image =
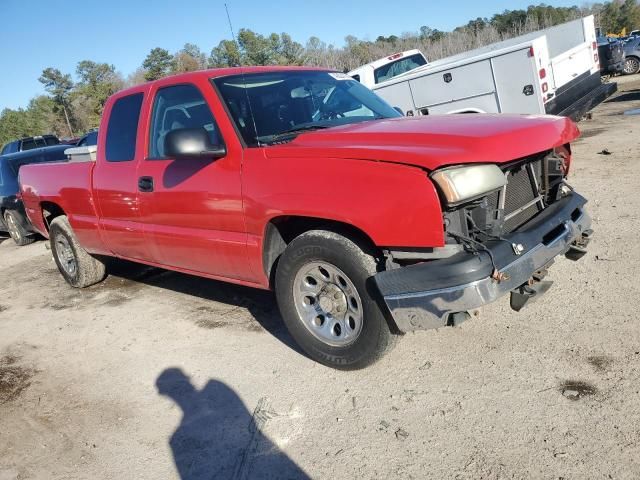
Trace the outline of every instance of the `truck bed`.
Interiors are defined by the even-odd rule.
[[[94,245],[98,232],[98,217],[92,195],[92,177],[94,162],[53,163],[28,165],[21,168],[19,178],[22,187],[22,196],[25,208],[37,231],[44,236],[48,238],[48,227],[46,223],[47,207],[48,202],[59,205],[65,212],[69,212],[69,221],[80,241],[86,245]]]

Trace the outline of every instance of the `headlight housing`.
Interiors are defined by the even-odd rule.
[[[476,199],[503,187],[507,182],[506,176],[498,166],[493,164],[484,164],[480,165],[472,165],[451,167],[438,170],[431,174],[431,178],[439,187],[442,194],[449,205],[455,205]]]

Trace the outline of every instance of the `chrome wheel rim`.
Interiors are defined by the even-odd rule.
[[[349,345],[355,341],[361,333],[363,325],[363,307],[360,295],[351,279],[341,270],[330,263],[316,261],[304,265],[296,274],[293,285],[293,295],[298,318],[311,334],[320,341],[330,346],[341,347]]]
[[[77,270],[77,263],[72,249],[66,237],[60,235],[55,239],[56,251],[56,255],[60,264],[66,273],[71,276],[74,276]]]
[[[21,235],[19,231],[18,227],[12,214],[7,214],[5,218],[7,225],[8,230],[10,235],[15,242],[19,242],[21,239]]]
[[[636,72],[638,70],[638,66],[639,62],[637,60],[633,59],[627,59],[625,63],[624,70],[625,74],[632,74]]]

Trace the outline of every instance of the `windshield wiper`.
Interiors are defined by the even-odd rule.
[[[323,129],[330,128],[332,125],[313,124],[311,125],[300,125],[284,131],[276,135],[279,136],[294,133],[312,130],[319,129]]]
[[[302,133],[306,131],[310,131],[329,128],[335,125],[310,124],[312,125],[299,125],[279,133],[262,137],[258,137],[259,140],[268,143],[273,142],[286,137],[293,135]]]

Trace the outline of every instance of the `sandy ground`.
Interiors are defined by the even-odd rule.
[[[80,292],[65,285],[42,241],[21,249],[8,240],[0,243],[0,479],[53,479],[340,478],[492,479],[497,478],[640,478],[640,331],[638,322],[640,251],[636,244],[640,211],[638,145],[640,117],[621,115],[626,110],[640,107],[640,78],[623,78],[622,95],[596,109],[591,120],[582,121],[583,138],[575,144],[571,183],[588,198],[596,232],[589,254],[577,264],[561,258],[550,272],[555,285],[544,298],[519,314],[509,311],[507,298],[484,309],[481,316],[458,327],[406,335],[381,362],[361,372],[341,373],[313,363],[298,352],[281,325],[273,297],[267,293],[167,272],[121,264],[105,283]]]

